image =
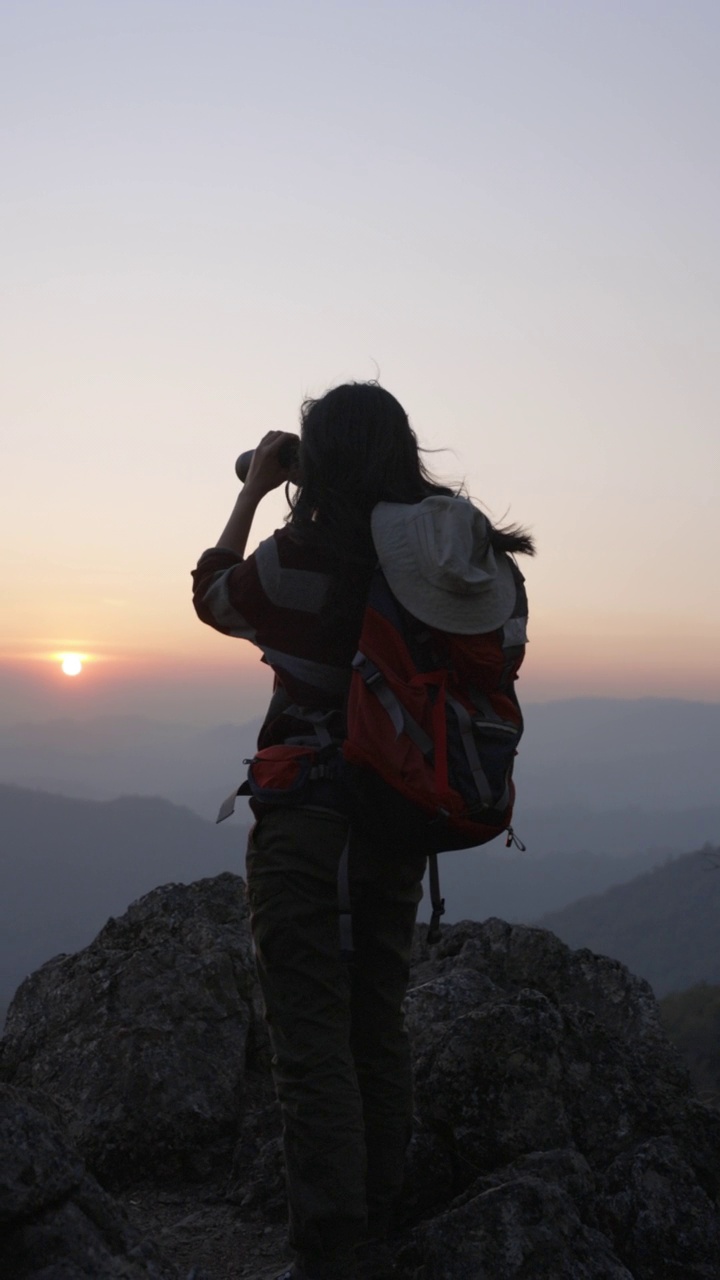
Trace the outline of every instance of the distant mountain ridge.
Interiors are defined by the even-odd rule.
[[[85,945],[109,915],[124,911],[130,901],[160,884],[192,881],[229,869],[243,875],[246,834],[245,811],[238,805],[238,817],[220,828],[186,809],[155,797],[126,797],[111,801],[85,801],[0,784],[0,1012],[23,975],[56,953]],[[618,856],[565,852],[538,857],[532,852],[533,826],[524,831],[532,847],[525,855],[505,848],[500,841],[481,850],[447,854],[441,860],[441,880],[447,903],[446,922],[474,916],[497,916],[520,923],[634,876],[667,857],[660,850]],[[420,919],[427,919],[427,901],[421,907]]]
[[[165,882],[189,882],[225,871],[242,872],[247,831],[238,824],[218,828],[190,811],[156,798],[128,797],[110,801],[83,801],[0,784],[0,1026],[8,1000],[24,976],[58,952],[70,952],[87,944],[109,916],[122,913],[131,901]]]
[[[572,948],[585,947],[623,962],[634,973],[650,981],[657,996],[685,990],[700,983],[720,983],[720,848],[707,847],[658,866],[628,882],[539,917],[534,923],[553,932]]]
[[[518,792],[517,826],[527,830],[533,857],[558,852],[635,853],[651,848],[677,854],[705,841],[720,841],[720,704],[666,699],[576,699],[525,707],[526,728],[516,768]],[[156,795],[189,807],[211,821],[221,800],[244,774],[243,759],[253,753],[260,719],[203,729],[144,720],[108,717],[88,722],[58,721],[0,729],[0,781],[83,798],[110,799],[120,794]]]
[[[576,699],[526,707],[526,729],[518,759],[518,785],[523,804],[529,808],[554,806],[560,794],[565,805],[586,806],[599,812],[627,808],[675,810],[718,805],[720,768],[720,703],[691,702],[678,699],[645,698],[634,700],[604,699]]]
[[[33,787],[79,799],[111,800],[120,795],[157,796],[192,809],[206,819],[214,820],[220,803],[244,772],[243,759],[253,752],[260,719],[206,729],[157,722],[139,717],[105,717],[89,721],[58,720],[40,724],[22,724],[0,730],[0,780],[12,785]]]
[[[130,900],[162,883],[179,879],[191,880],[229,868],[241,871],[247,810],[240,804],[233,823],[219,829],[211,825],[219,803],[244,774],[243,759],[253,752],[260,719],[202,729],[135,718],[19,725],[0,733],[0,814],[3,860],[0,890],[0,1006],[21,976],[56,951],[83,947],[108,914],[125,910]],[[529,848],[522,856],[496,842],[484,850],[446,854],[440,862],[449,922],[467,914],[481,919],[493,914],[524,923],[632,877],[695,846],[720,844],[720,705],[645,698],[635,701],[584,699],[526,707],[526,731],[517,768],[518,796],[514,825]],[[701,966],[673,974],[673,982],[684,985],[714,977]],[[10,799],[17,788],[42,788],[48,795]]]

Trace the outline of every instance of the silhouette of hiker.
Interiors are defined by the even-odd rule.
[[[407,415],[398,401],[378,384],[343,384],[302,406],[299,455],[287,466],[288,432],[268,431],[255,450],[243,489],[217,546],[202,555],[194,572],[194,604],[200,619],[223,633],[252,641],[275,672],[275,690],[258,740],[251,804],[256,820],[248,847],[247,878],[257,965],[273,1050],[273,1073],[283,1116],[290,1241],[296,1261],[278,1280],[338,1280],[387,1274],[391,1264],[386,1242],[402,1183],[404,1157],[412,1122],[411,1065],[402,1011],[425,857],[406,841],[377,837],[350,815],[330,770],[305,765],[343,740],[343,712],[370,579],[379,557],[371,532],[371,513],[379,502],[396,504],[396,527],[406,533],[408,508],[433,497],[456,498],[452,491],[434,482],[424,466]],[[287,523],[245,558],[245,549],[255,511],[264,495],[291,479],[294,484]],[[346,874],[354,948],[350,962],[340,943],[338,874]],[[520,530],[495,530],[487,523],[489,540],[500,551],[532,551],[532,540]],[[437,608],[442,610],[441,591],[428,584]]]

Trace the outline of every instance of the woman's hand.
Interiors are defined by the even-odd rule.
[[[239,493],[233,510],[227,524],[216,545],[233,551],[243,558],[256,508],[262,499],[268,492],[293,479],[295,467],[289,468],[280,464],[279,454],[283,444],[288,440],[297,441],[297,437],[291,433],[279,431],[269,431],[263,438],[255,450],[244,484]]]
[[[258,499],[289,480],[293,469],[282,465],[279,456],[283,443],[288,440],[298,440],[292,433],[277,431],[269,431],[262,439],[255,449],[245,482],[245,491],[250,490]]]

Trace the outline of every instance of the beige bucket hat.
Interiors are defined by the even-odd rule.
[[[464,497],[431,496],[417,504],[378,503],[371,514],[372,536],[381,567],[392,591],[403,606],[418,619],[439,629],[464,634],[489,632],[503,625],[512,614],[516,596],[516,585],[508,555],[491,549],[489,523],[481,511]]]

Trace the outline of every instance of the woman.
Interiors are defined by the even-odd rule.
[[[248,850],[247,875],[258,970],[274,1054],[274,1076],[283,1114],[293,1267],[278,1280],[338,1280],[357,1275],[358,1259],[366,1261],[365,1275],[381,1275],[372,1262],[388,1232],[402,1182],[403,1161],[412,1121],[411,1070],[402,1012],[425,858],[402,840],[384,841],[362,829],[332,782],[319,777],[303,789],[301,799],[280,806],[252,803],[257,818]],[[455,500],[451,491],[435,483],[424,468],[406,412],[395,398],[375,383],[342,385],[303,406],[298,461],[288,470],[278,458],[288,433],[270,431],[256,448],[243,489],[216,548],[203,554],[194,573],[194,602],[200,619],[227,634],[246,638],[258,646],[275,673],[275,691],[259,739],[259,749],[305,740],[319,726],[326,742],[343,740],[343,710],[369,582],[379,554],[372,537],[371,514],[378,503],[396,504],[398,513],[429,499]],[[286,526],[243,558],[255,510],[264,495],[290,479],[297,484]],[[531,539],[520,530],[494,530],[473,507],[488,544],[488,563],[501,569],[505,551],[533,552]],[[351,964],[340,948],[337,871],[346,847],[349,852],[349,885],[354,949]],[[402,604],[402,581],[392,586]]]

